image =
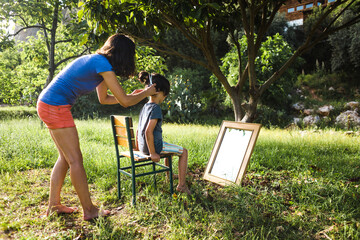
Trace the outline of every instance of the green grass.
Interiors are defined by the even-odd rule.
[[[203,180],[202,176],[219,130],[219,126],[164,124],[165,140],[183,146],[189,150],[189,173],[187,179],[193,193],[190,197],[181,193],[169,198],[168,187],[163,176],[158,176],[158,191],[154,190],[150,178],[143,178],[139,185],[138,203],[136,207],[131,207],[131,192],[129,179],[122,185],[124,197],[117,201],[116,192],[116,174],[115,153],[109,119],[99,120],[75,121],[78,127],[83,155],[93,200],[96,204],[112,211],[112,216],[90,223],[82,221],[81,213],[66,215],[54,215],[48,218],[40,217],[46,211],[50,171],[57,157],[57,152],[46,128],[42,128],[39,120],[35,118],[30,119],[8,120],[0,121],[0,238],[29,239],[222,239],[322,239],[328,237],[335,239],[359,239],[360,235],[360,183],[360,138],[356,136],[346,136],[344,132],[331,130],[311,131],[268,129],[262,128],[245,177],[241,186],[221,187]],[[63,202],[72,206],[81,206],[70,181],[67,176],[62,195]]]

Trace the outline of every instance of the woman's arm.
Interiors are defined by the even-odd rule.
[[[118,82],[115,73],[111,71],[106,72],[98,73],[103,77],[104,81],[96,87],[98,97],[101,104],[116,104],[118,103],[124,107],[132,106],[139,102],[146,97],[157,93],[154,84],[151,86],[140,92],[131,94],[126,94]],[[106,92],[109,88],[113,95],[110,95]]]
[[[99,102],[102,104],[110,105],[113,104],[119,104],[119,103],[115,97],[116,96],[110,95],[109,96],[108,91],[107,93],[108,88],[105,82],[104,81],[98,85],[96,89],[98,97]]]
[[[153,134],[155,126],[156,126],[158,119],[150,119],[150,120],[146,128],[145,133],[146,142],[148,147],[151,159],[155,162],[159,162],[160,160],[160,155],[156,153],[155,149],[154,140],[154,134]]]

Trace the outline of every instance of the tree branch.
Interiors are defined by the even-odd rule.
[[[262,40],[270,26],[274,19],[277,13],[281,6],[282,2],[277,4],[276,5],[270,15],[268,21],[265,13],[262,18],[262,23],[259,30],[258,35],[257,39],[256,37],[255,48],[255,53],[256,51],[257,53],[261,46]],[[266,11],[267,5],[264,5],[263,3],[263,7],[264,11]]]
[[[248,75],[248,72],[249,64],[248,62],[244,69],[241,75],[241,81],[238,82],[236,86],[236,88],[241,89],[244,85],[247,79]]]
[[[261,96],[265,90],[269,88],[276,80],[280,78],[280,77],[288,68],[295,60],[297,57],[301,55],[301,53],[305,51],[305,48],[302,46],[295,52],[293,56],[289,58],[287,62],[277,71],[262,85],[260,86],[259,91],[259,95]]]
[[[25,17],[24,19],[21,15],[17,15],[17,17],[19,17],[23,22],[25,26],[28,26],[27,21],[26,23]]]
[[[63,59],[57,63],[55,64],[55,68],[59,67],[61,64],[71,59],[77,58],[83,55],[85,54],[83,53],[87,53],[85,52],[91,49],[88,47],[84,50],[84,51],[77,55],[71,56],[64,59]]]
[[[63,40],[55,41],[55,44],[62,43],[71,42],[75,39],[69,39],[67,40]]]
[[[131,36],[135,41],[143,45],[152,47],[158,51],[167,54],[174,55],[180,57],[184,59],[200,65],[209,70],[211,70],[210,66],[204,62],[200,60],[195,59],[187,55],[181,53],[173,49],[166,44],[161,42],[154,42],[153,40],[149,39],[142,38],[132,34],[133,33],[124,30],[120,30],[123,34]]]
[[[310,49],[322,40],[324,39],[333,33],[345,28],[349,27],[355,24],[360,22],[360,15],[358,15],[346,23],[338,27],[330,29],[329,28],[325,29],[323,33],[318,36],[315,40],[311,41],[312,36],[308,36],[307,41],[300,47],[298,49],[294,54],[280,69],[280,70],[274,73],[260,88],[260,94],[261,94],[274,82],[280,77],[295,60],[298,56],[299,56],[304,52]]]
[[[44,35],[45,41],[47,48],[49,55],[50,53],[50,43],[48,37],[47,31],[45,29],[44,31]],[[45,26],[44,20],[42,17],[41,21],[43,26]]]
[[[353,1],[350,3],[344,8],[342,10],[328,25],[325,29],[325,30],[331,27],[340,16],[355,2],[355,0],[351,0]]]
[[[248,4],[244,1],[246,0],[240,0],[239,2],[240,6],[241,16],[243,25],[245,32],[249,32],[250,30],[249,21],[248,23],[247,16],[245,8],[246,10],[246,4]]]
[[[343,29],[351,26],[360,22],[360,15],[352,19],[346,23],[338,27],[332,29],[328,29],[321,34],[306,47],[305,51],[313,47],[319,42],[335,32],[336,32]]]
[[[315,31],[317,28],[331,12],[333,12],[340,3],[337,5],[333,6],[321,16],[313,27],[304,44],[298,48],[298,49],[290,59],[277,71],[260,87],[260,94],[261,94],[273,84],[288,68],[295,60],[299,56],[304,52],[313,47],[318,43],[333,33],[353,25],[360,22],[360,15],[353,18],[344,24],[338,27],[330,28],[345,10],[344,8],[328,25],[319,36],[312,40],[315,34]],[[354,1],[354,0],[345,7],[348,8]]]
[[[331,13],[336,10],[338,6],[340,6],[343,2],[340,0],[336,0],[327,10],[326,8],[324,12],[321,16],[315,23],[308,34],[309,38],[310,37],[314,36],[316,31],[324,21],[329,15]],[[331,26],[333,22],[332,22],[327,26],[329,27]]]
[[[9,36],[15,36],[17,35],[22,31],[27,29],[36,28],[48,30],[50,30],[45,27],[40,25],[32,25],[34,26],[29,26],[23,27],[14,33],[13,34],[9,34]]]
[[[201,43],[199,43],[193,35],[187,30],[178,22],[173,18],[170,17],[170,16],[163,12],[161,12],[164,17],[168,22],[168,24],[179,30],[193,45],[200,49],[201,49]]]

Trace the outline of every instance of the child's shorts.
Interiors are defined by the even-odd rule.
[[[183,152],[183,147],[173,144],[167,143],[168,142],[163,142],[163,150],[161,151],[175,153],[177,155],[181,155]]]
[[[37,103],[37,109],[38,115],[40,118],[46,125],[49,129],[67,128],[71,127],[75,127],[74,119],[73,118],[70,109],[71,111],[71,105],[63,105],[55,106],[47,104],[39,100]]]

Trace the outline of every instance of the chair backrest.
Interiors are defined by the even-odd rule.
[[[114,137],[115,143],[118,145],[123,146],[127,148],[131,151],[136,147],[133,127],[133,123],[132,118],[128,116],[124,116],[112,115],[111,118]]]

